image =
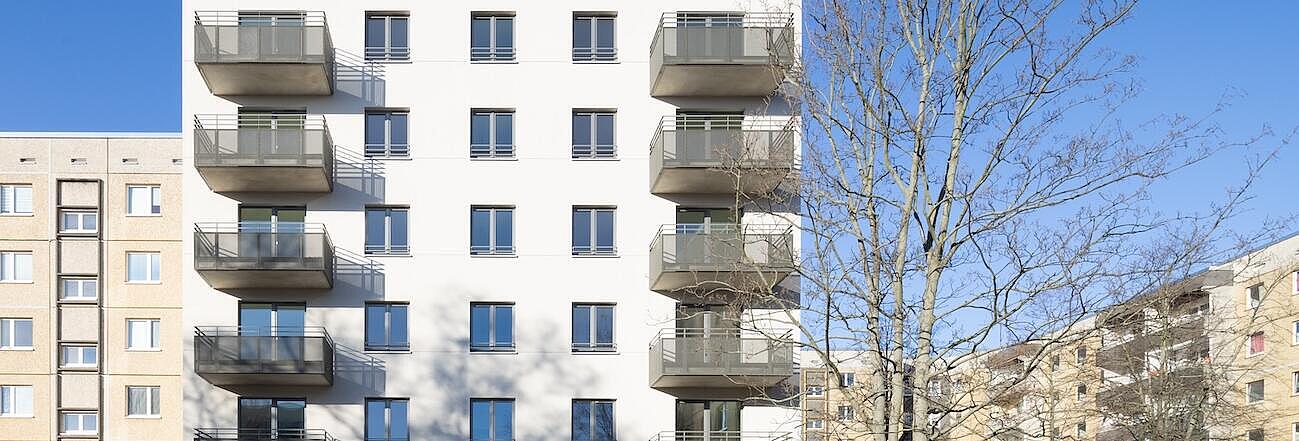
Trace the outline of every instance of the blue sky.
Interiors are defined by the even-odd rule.
[[[0,55],[9,65],[0,71],[0,131],[178,131],[181,127],[179,89],[181,16],[178,0],[67,0],[5,2],[0,17]],[[1135,119],[1166,113],[1202,114],[1211,110],[1225,93],[1240,94],[1219,121],[1229,132],[1244,138],[1269,124],[1279,133],[1299,127],[1299,48],[1299,28],[1292,23],[1299,14],[1299,1],[1267,0],[1237,4],[1211,1],[1150,1],[1139,7],[1134,18],[1101,42],[1105,46],[1139,57],[1137,76],[1145,81],[1145,91],[1131,107]],[[1254,229],[1262,218],[1290,215],[1299,207],[1292,196],[1299,187],[1299,153],[1287,151],[1267,170],[1249,206],[1252,211],[1233,222],[1238,229]],[[1160,205],[1172,211],[1183,206],[1202,206],[1206,195],[1220,195],[1225,187],[1238,183],[1245,154],[1226,156],[1187,172],[1174,184],[1159,189]],[[1271,141],[1253,149],[1259,151],[1277,144]]]

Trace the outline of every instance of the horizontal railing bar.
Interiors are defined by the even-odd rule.
[[[281,26],[286,27],[315,26],[324,26],[326,22],[326,15],[324,11],[293,10],[275,11],[266,10],[250,11],[224,11],[207,10],[203,11],[194,11],[194,16],[197,24],[203,26],[225,26],[229,25],[244,26]],[[300,23],[287,24],[261,23],[240,23],[240,19],[256,19],[254,18],[301,19]]]
[[[682,11],[666,12],[662,14],[660,23],[661,27],[678,27],[683,23],[691,26],[724,28],[733,27],[755,28],[772,27],[793,27],[794,14],[790,12],[766,11],[743,12],[739,11],[708,11],[704,12]]]
[[[195,223],[195,231],[201,233],[224,233],[271,234],[317,234],[328,233],[324,223],[304,222],[276,222],[254,221],[241,221],[239,222],[203,222]],[[263,229],[275,226],[275,230]]]

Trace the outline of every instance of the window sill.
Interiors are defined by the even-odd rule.
[[[574,157],[571,159],[575,162],[615,162],[620,161],[620,157],[614,156],[612,157]]]
[[[584,253],[582,254],[573,254],[572,257],[582,259],[603,259],[616,258],[621,257],[615,253]]]
[[[382,354],[410,354],[414,352],[409,349],[368,349],[368,348],[364,350],[365,353]]]
[[[124,216],[127,217],[139,217],[143,218],[154,217],[160,217],[164,216],[160,213],[156,214],[131,214],[129,213]]]
[[[30,280],[23,281],[17,280],[0,280],[0,284],[33,284],[34,282]]]
[[[98,366],[60,366],[60,371],[83,372],[94,372],[98,370]]]
[[[162,419],[161,415],[127,415],[126,418],[129,419],[154,420],[158,420]]]
[[[87,299],[59,299],[57,303],[64,304],[73,304],[92,305],[98,302],[98,298],[91,298]]]
[[[472,354],[497,355],[518,355],[517,348],[503,349],[494,350],[486,349],[480,349],[476,350],[470,347],[469,353]]]
[[[620,355],[620,353],[617,349],[607,350],[589,350],[583,349],[581,350],[573,350],[570,352],[574,355]]]
[[[0,415],[0,418],[22,419],[25,419],[34,418],[34,415]]]
[[[35,351],[35,347],[0,347],[0,351],[26,352],[30,352]]]
[[[153,353],[162,352],[162,348],[126,348],[125,351],[128,352]]]
[[[406,258],[413,257],[412,253],[407,252],[403,253],[365,253],[364,255],[367,257],[383,257]]]
[[[514,156],[510,156],[508,157],[470,157],[469,159],[472,161],[497,162],[514,162],[520,160]]]
[[[472,64],[520,64],[516,59],[504,60],[475,60],[471,59],[468,61]]]
[[[593,64],[598,65],[603,64],[610,65],[614,65],[621,64],[620,60],[616,59],[611,60],[572,60],[573,64],[589,65]]]
[[[34,213],[0,213],[0,217],[34,217]]]
[[[364,158],[367,160],[382,160],[405,161],[410,161],[414,159],[409,155],[373,155],[375,156],[366,155]]]
[[[160,285],[163,283],[160,281],[126,281],[125,284],[130,285]]]
[[[493,258],[497,259],[506,258],[516,258],[519,256],[516,254],[491,254],[481,253],[477,254],[471,253],[469,257],[478,258]]]

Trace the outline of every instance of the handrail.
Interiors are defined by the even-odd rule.
[[[764,131],[793,130],[797,119],[793,116],[777,115],[746,115],[724,114],[679,114],[663,116],[660,121],[657,131],[683,130],[732,129],[746,131]],[[724,125],[716,128],[703,124],[719,124],[735,124],[735,126]]]
[[[283,440],[306,441],[337,441],[334,437],[330,435],[323,429],[262,429],[240,428],[194,428],[194,437],[198,440],[237,440],[241,441],[250,440]]]
[[[717,234],[768,235],[786,234],[792,232],[794,226],[786,224],[756,224],[742,223],[738,224],[724,223],[710,223],[706,224],[696,223],[678,223],[674,224],[662,224],[656,234],[656,239],[664,235],[678,234],[701,235]]]
[[[792,337],[791,331],[785,331],[780,337],[774,338],[761,335],[745,335],[742,328],[662,328],[658,330],[654,339],[654,341],[671,338],[687,338],[730,337],[745,339],[760,339],[778,341],[775,339],[787,339]]]
[[[195,129],[214,129],[218,130],[229,129],[262,129],[305,130],[328,130],[327,121],[323,115],[307,115],[253,113],[249,114],[195,114]]]
[[[292,222],[241,221],[240,221],[235,222],[207,222],[195,223],[195,232],[204,233],[275,233],[287,235],[292,234],[325,234],[328,241],[328,233],[323,223]]]
[[[765,11],[675,11],[661,14],[660,27],[721,27],[768,28],[792,27],[794,22],[794,16],[793,12]]]
[[[304,10],[284,11],[231,11],[205,10],[203,11],[194,11],[194,17],[197,25],[206,26],[270,26],[293,27],[324,27],[327,23],[325,11],[308,11]],[[250,18],[301,18],[302,22],[293,24],[265,23],[245,23],[240,20]]]
[[[763,431],[665,431],[654,435],[649,441],[794,441],[793,435],[789,432]]]
[[[236,326],[195,326],[195,338],[240,337],[268,337],[291,338],[323,338],[327,345],[332,348],[335,344],[324,326],[283,327],[275,326],[270,327],[252,326]]]

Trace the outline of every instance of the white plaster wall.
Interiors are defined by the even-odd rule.
[[[365,107],[410,107],[410,159],[375,161],[378,171],[366,180],[343,176],[326,195],[240,195],[243,203],[307,204],[307,221],[325,223],[341,257],[376,264],[373,274],[338,274],[334,289],[323,293],[268,292],[265,298],[308,303],[308,325],[325,325],[340,348],[337,359],[374,357],[377,367],[339,366],[333,387],[304,389],[250,388],[245,396],[306,396],[308,428],[323,428],[341,440],[362,439],[365,397],[410,397],[412,439],[467,439],[470,397],[514,397],[516,439],[568,439],[572,398],[615,398],[619,439],[642,440],[673,428],[674,397],[647,387],[647,348],[658,329],[672,326],[674,301],[648,290],[648,248],[659,225],[673,222],[677,201],[729,206],[732,196],[667,199],[648,193],[648,147],[661,117],[680,107],[743,108],[750,113],[789,114],[788,106],[758,98],[689,98],[662,100],[649,97],[648,52],[661,13],[676,10],[766,10],[760,3],[719,0],[527,2],[503,1],[189,0],[182,6],[182,127],[193,127],[193,114],[235,114],[239,106],[305,106],[309,114],[324,114],[335,142],[339,173],[355,175],[363,151],[363,116]],[[325,10],[340,65],[358,64],[363,47],[364,13],[368,10],[409,11],[412,62],[376,65],[381,77],[362,85],[342,78],[330,97],[215,97],[208,90],[192,61],[193,10]],[[370,300],[410,301],[411,354],[359,354],[363,346],[363,302]],[[468,55],[470,11],[514,11],[518,64],[469,64]],[[514,301],[517,354],[468,354],[469,304],[474,301]],[[617,108],[617,161],[574,161],[570,159],[570,115],[573,108]],[[192,373],[192,333],[186,337],[185,418],[187,433],[196,427],[235,427],[237,393],[214,387]],[[479,108],[515,108],[516,161],[473,161],[468,158],[469,111]],[[572,11],[617,11],[618,64],[575,64],[570,61]],[[366,204],[409,205],[411,256],[361,258]],[[575,205],[617,206],[617,258],[575,258],[570,256],[571,207]],[[470,205],[515,205],[515,258],[477,258],[468,256]],[[184,263],[185,328],[236,324],[238,298],[210,288],[192,269],[192,236],[186,236]],[[616,302],[616,354],[570,354],[570,305],[585,302]],[[186,223],[236,220],[237,200],[211,192],[191,165],[184,174]],[[794,410],[750,407],[742,415],[746,430],[796,430]],[[185,131],[186,164],[193,164],[193,133]]]

